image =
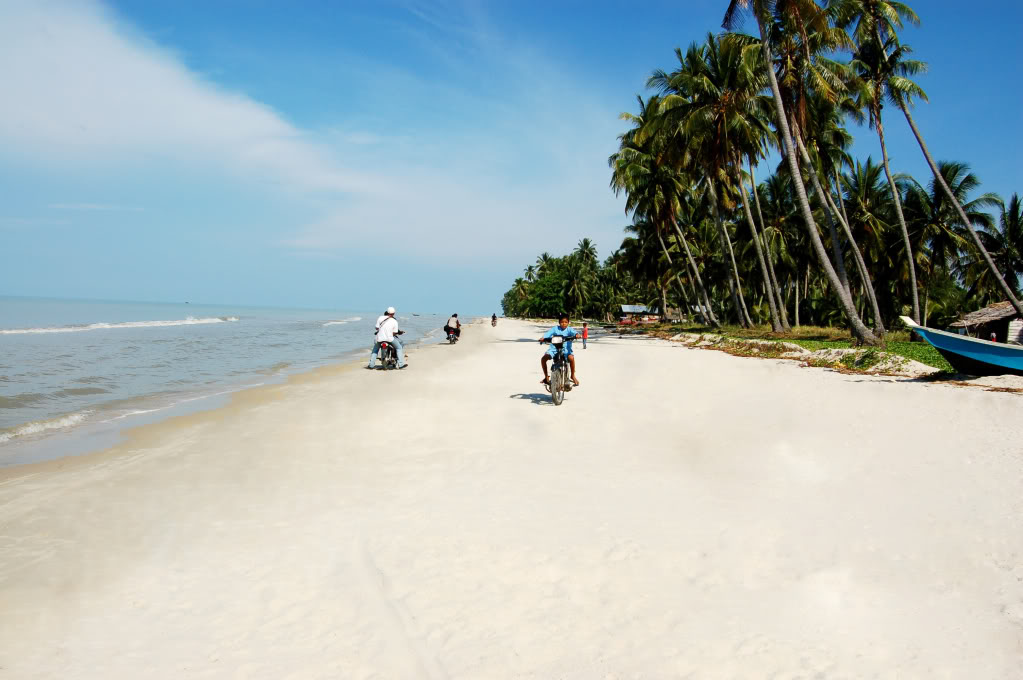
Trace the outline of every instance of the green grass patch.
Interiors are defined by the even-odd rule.
[[[768,325],[747,329],[736,326],[726,326],[720,329],[700,324],[649,324],[635,327],[626,327],[623,332],[651,334],[661,337],[670,337],[678,333],[711,333],[738,340],[753,339],[793,343],[809,351],[854,348],[854,343],[847,330],[833,327],[802,326],[785,333],[773,333]],[[900,330],[887,333],[885,346],[880,348],[864,348],[864,351],[844,358],[841,363],[852,370],[866,370],[880,362],[882,351],[901,356],[938,369],[946,373],[956,373],[951,365],[931,346],[924,342],[909,342],[909,331]],[[750,348],[749,355],[768,356],[773,354],[764,348]]]

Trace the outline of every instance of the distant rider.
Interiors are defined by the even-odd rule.
[[[374,369],[381,343],[385,341],[389,343],[396,349],[398,368],[403,370],[408,365],[404,358],[403,346],[397,336],[401,333],[398,326],[398,322],[395,316],[395,309],[392,307],[388,307],[383,319],[378,326],[374,344],[367,369]]]
[[[559,323],[546,332],[540,340],[541,343],[548,341],[555,335],[559,335],[565,337],[564,349],[569,361],[573,385],[578,386],[580,383],[576,376],[576,365],[572,347],[572,341],[578,334],[576,330],[569,326],[569,317],[567,313],[561,313],[558,318]],[[541,365],[544,376],[542,384],[550,386],[549,373],[547,363],[555,356],[556,350],[552,344],[541,358]]]
[[[460,333],[461,325],[456,312],[448,320],[444,328],[446,334],[454,333],[460,339]]]
[[[496,326],[497,320],[496,313],[494,314],[492,314],[492,326]]]

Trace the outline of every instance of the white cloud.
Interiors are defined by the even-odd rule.
[[[63,161],[131,165],[150,155],[215,166],[234,173],[263,176],[304,190],[372,191],[375,179],[365,173],[349,172],[337,164],[302,132],[268,107],[240,93],[229,91],[188,71],[176,57],[122,25],[101,6],[88,2],[8,2],[0,11],[0,72],[5,106],[0,107],[0,144],[34,156],[41,154]]]
[[[0,75],[5,103],[0,108],[0,157],[17,151],[24,159],[80,168],[96,164],[129,168],[163,159],[175,160],[179,167],[218,171],[236,179],[258,179],[297,200],[319,204],[322,217],[305,226],[280,225],[276,243],[304,252],[382,247],[431,256],[452,253],[520,258],[571,247],[582,236],[594,237],[605,252],[617,245],[625,218],[607,186],[606,157],[614,150],[619,114],[591,94],[592,85],[525,45],[508,44],[482,17],[464,9],[453,25],[444,23],[458,12],[457,5],[410,20],[419,48],[448,67],[445,80],[358,61],[366,83],[387,83],[365,93],[379,117],[368,122],[359,119],[321,131],[302,130],[270,107],[191,72],[176,54],[144,37],[100,5],[86,2],[10,2],[0,7]],[[116,203],[52,204],[64,210],[114,210]],[[392,94],[399,82],[403,97],[396,103]],[[378,229],[391,236],[382,242]]]

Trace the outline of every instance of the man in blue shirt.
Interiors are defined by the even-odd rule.
[[[569,315],[562,312],[558,317],[559,323],[546,332],[540,340],[541,344],[556,335],[565,337],[564,349],[568,357],[571,373],[571,379],[574,386],[579,386],[580,382],[576,377],[575,359],[572,348],[572,341],[577,335],[576,330],[569,326]],[[541,358],[541,365],[544,376],[541,384],[550,385],[548,362],[555,356],[556,350],[552,344]]]

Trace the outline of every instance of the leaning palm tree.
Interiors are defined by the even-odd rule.
[[[933,174],[935,179],[958,214],[961,222],[966,228],[982,258],[989,270],[992,278],[995,283],[1015,309],[1017,313],[1023,316],[1023,306],[1015,293],[1007,278],[1002,274],[966,213],[942,175],[940,169],[934,160],[910,112],[910,97],[900,92],[895,94],[895,102],[903,112],[910,127]]]
[[[871,38],[892,69],[891,61],[898,61],[887,54],[888,49],[902,48],[902,56],[910,51],[908,46],[898,45],[897,30],[902,27],[902,18],[918,25],[919,19],[909,6],[892,0],[833,0],[839,23],[846,25],[854,25],[853,33],[858,45],[865,45]],[[910,112],[913,96],[927,101],[926,95],[914,84],[907,82],[887,94],[893,102],[902,111],[932,172],[935,180],[958,213],[961,221],[966,227],[973,242],[990,271],[994,280],[1018,313],[1023,316],[1023,308],[1007,279],[1003,277],[962,207],[955,198],[951,189],[944,180]]]
[[[867,344],[878,344],[878,338],[866,327],[858,313],[850,294],[844,288],[830,260],[822,242],[808,202],[801,174],[776,75],[772,66],[774,62],[769,41],[770,37],[765,28],[765,13],[769,0],[730,0],[722,24],[727,29],[731,29],[737,22],[741,11],[747,9],[751,10],[757,22],[766,69],[774,103],[777,127],[780,132],[798,203],[808,235],[827,278],[852,328],[852,332],[858,340]]]
[[[894,99],[899,92],[921,96],[925,96],[922,89],[907,77],[925,71],[922,62],[903,58],[909,47],[895,44],[892,37],[882,46],[871,36],[857,47],[851,65],[858,77],[858,102],[869,114],[869,124],[877,133],[881,149],[883,166],[891,193],[895,213],[901,232],[910,280],[913,320],[920,324],[920,310],[917,280],[912,247],[900,196],[890,165],[882,116],[885,101]]]

